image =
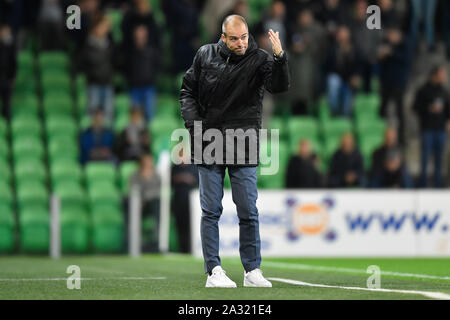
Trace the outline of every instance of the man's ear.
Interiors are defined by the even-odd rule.
[[[224,34],[222,32],[221,37],[221,38],[224,43],[226,39]]]

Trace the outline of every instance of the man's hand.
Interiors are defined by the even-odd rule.
[[[268,33],[270,42],[271,42],[273,51],[276,56],[280,56],[283,51],[279,37],[279,32],[277,32],[275,33],[271,28]]]

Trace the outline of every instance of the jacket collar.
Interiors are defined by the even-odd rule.
[[[230,61],[237,62],[253,53],[258,47],[256,42],[251,34],[249,34],[248,45],[248,47],[244,55],[238,55],[231,51],[222,39],[220,38],[218,42],[220,55],[225,59],[229,58],[230,56]]]

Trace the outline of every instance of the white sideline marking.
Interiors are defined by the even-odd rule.
[[[354,287],[338,286],[319,284],[315,284],[294,280],[279,278],[268,278],[269,280],[282,282],[297,285],[307,286],[312,287],[335,288],[340,289],[355,290],[359,290],[377,292],[391,292],[396,293],[417,294],[422,295],[430,298],[437,299],[450,300],[450,295],[445,293],[437,292],[422,291],[410,290],[386,289],[379,289],[359,287]]]
[[[113,277],[109,278],[80,278],[80,280],[163,280],[167,278],[165,277]],[[65,281],[68,279],[66,278],[21,278],[23,279],[17,278],[18,279],[12,278],[0,278],[0,281]]]
[[[264,266],[281,268],[301,270],[309,270],[328,271],[341,272],[354,273],[358,273],[367,274],[366,270],[360,269],[345,268],[337,267],[317,266],[313,265],[299,264],[283,263],[277,262],[265,261],[263,264]],[[389,275],[401,277],[411,277],[429,279],[450,280],[450,276],[440,276],[419,274],[407,273],[396,272],[390,271],[381,271],[381,275]]]

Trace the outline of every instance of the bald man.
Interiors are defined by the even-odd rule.
[[[257,194],[257,168],[259,161],[259,131],[261,127],[262,101],[265,89],[274,94],[288,90],[290,81],[287,58],[280,42],[278,32],[270,30],[267,35],[271,42],[273,54],[258,48],[254,39],[249,33],[247,24],[244,18],[238,15],[230,15],[224,19],[222,26],[222,35],[217,43],[204,45],[197,52],[192,65],[184,76],[180,94],[181,114],[190,133],[191,143],[191,160],[198,166],[199,178],[200,202],[202,211],[201,226],[201,235],[203,254],[207,276],[206,287],[236,287],[236,283],[229,279],[222,268],[219,253],[219,232],[218,223],[222,212],[223,184],[226,168],[230,178],[233,200],[236,206],[239,223],[239,251],[244,270],[244,286],[259,287],[272,287],[271,283],[264,278],[260,269],[261,260],[258,210],[256,206]],[[215,136],[214,143],[222,142],[223,152],[219,149],[209,155],[209,145],[205,145],[205,140],[212,141],[211,136],[205,139],[207,133]]]

